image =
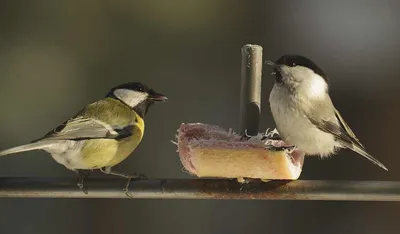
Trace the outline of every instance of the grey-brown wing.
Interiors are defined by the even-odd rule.
[[[334,115],[336,116],[332,119],[330,120],[321,119],[317,120],[318,119],[309,118],[311,122],[317,126],[317,127],[323,131],[328,132],[332,134],[336,137],[336,139],[342,142],[343,144],[351,146],[352,144],[356,145],[362,149],[365,150],[364,146],[360,142],[346,122],[344,120],[340,114],[336,109],[334,109],[335,111]]]
[[[336,139],[344,146],[356,152],[372,162],[385,170],[389,170],[385,166],[371,155],[367,153],[365,149],[340,114],[334,107],[329,97],[323,102],[318,102],[311,104],[318,104],[313,106],[313,108],[310,108],[309,111],[304,113],[313,124],[321,130],[330,133],[334,135]]]
[[[312,123],[321,130],[333,134],[335,138],[344,143],[350,145],[355,144],[359,146],[363,149],[364,148],[356,137],[355,135],[347,124],[343,119],[340,114],[333,105],[331,99],[327,96],[325,100],[316,100],[312,102],[312,106],[305,114]]]
[[[348,125],[342,117],[337,109],[335,109],[335,113],[338,120],[342,127],[350,138],[351,138],[352,142],[357,145],[363,149],[365,149],[364,147],[356,136]]]
[[[331,121],[312,119],[314,118],[309,118],[310,121],[317,127],[321,130],[325,132],[333,134],[335,137],[337,139],[345,143],[351,144],[353,142],[351,138],[342,127],[338,124]]]

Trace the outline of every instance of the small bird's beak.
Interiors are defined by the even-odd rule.
[[[275,75],[277,70],[278,71],[279,71],[280,65],[275,63],[275,62],[267,60],[266,59],[265,64],[266,64],[274,68],[274,70],[271,74],[271,75]]]
[[[158,93],[153,90],[150,90],[149,93],[149,98],[154,101],[159,102],[163,102],[168,100],[168,99],[165,95]]]
[[[272,61],[266,60],[265,63],[266,64],[273,67],[276,67],[278,65],[276,63]]]

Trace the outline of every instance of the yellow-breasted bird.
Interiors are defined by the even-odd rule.
[[[83,183],[87,175],[83,175],[83,170],[89,170],[100,169],[101,172],[127,178],[128,182],[124,188],[124,192],[129,195],[128,190],[129,184],[131,179],[141,177],[138,175],[127,175],[113,171],[111,168],[124,160],[131,154],[141,141],[144,133],[144,117],[147,112],[149,107],[156,102],[167,101],[166,97],[143,84],[138,82],[133,82],[120,85],[111,89],[107,94],[105,98],[96,102],[90,104],[80,111],[73,117],[63,123],[40,139],[33,141],[31,143],[0,151],[0,156],[27,151],[36,150],[43,150],[49,153],[57,162],[74,171],[78,174],[79,178],[78,186],[83,192],[88,193],[84,189]]]

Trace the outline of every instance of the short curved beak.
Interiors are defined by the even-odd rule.
[[[168,100],[168,99],[165,95],[158,93],[153,90],[150,90],[149,93],[149,98],[154,101],[159,102],[163,102]]]

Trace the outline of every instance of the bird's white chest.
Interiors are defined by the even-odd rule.
[[[67,168],[71,170],[76,169],[91,169],[89,168],[84,168],[87,166],[83,163],[82,158],[81,150],[85,143],[85,141],[72,141],[66,140],[64,141],[58,141],[53,145],[46,149],[44,150],[49,153],[50,153],[54,160],[63,165]]]
[[[295,145],[301,150],[310,155],[315,155],[326,156],[334,152],[335,142],[334,137],[330,134],[328,134],[320,130],[313,124],[310,121],[301,109],[302,108],[307,108],[307,106],[302,106],[300,109],[299,102],[301,100],[296,100],[289,92],[287,88],[275,84],[271,92],[269,100],[272,114],[278,131],[283,140],[288,143]],[[307,104],[307,100],[301,104]]]

